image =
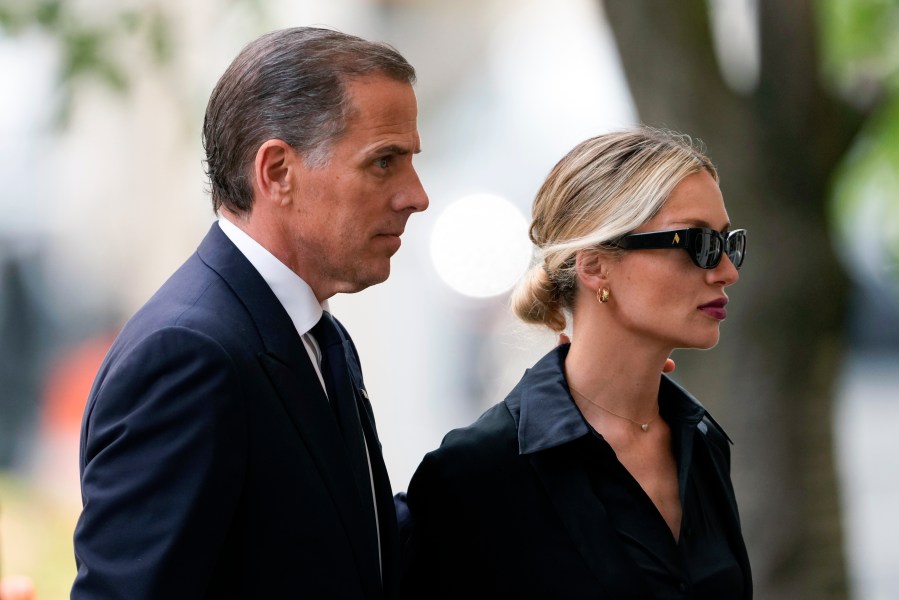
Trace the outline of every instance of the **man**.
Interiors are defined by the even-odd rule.
[[[411,162],[419,147],[413,68],[394,49],[326,29],[300,28],[273,32],[249,44],[227,69],[210,97],[204,124],[204,141],[214,209],[221,215],[195,253],[124,327],[99,372],[85,409],[81,447],[83,511],[75,532],[76,575],[71,598],[380,598],[393,596],[397,587],[396,519],[390,488],[354,347],[343,329],[321,310],[333,294],[355,292],[385,280],[409,215],[426,209],[429,202]]]

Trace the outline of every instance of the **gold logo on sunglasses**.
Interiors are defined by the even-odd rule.
[[[677,233],[675,233],[672,243],[672,245],[680,242],[679,234]]]

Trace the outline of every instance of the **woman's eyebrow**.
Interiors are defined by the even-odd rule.
[[[725,223],[724,227],[720,230],[707,221],[700,219],[677,219],[669,223],[669,225],[684,225],[688,227],[703,227],[713,229],[722,233],[726,232],[730,229],[731,225],[729,221]]]

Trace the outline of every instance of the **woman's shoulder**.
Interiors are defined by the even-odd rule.
[[[427,454],[418,470],[431,469],[451,478],[475,476],[479,473],[489,473],[503,465],[518,459],[518,442],[515,422],[505,403],[500,402],[486,411],[471,425],[450,431],[444,438],[439,448]]]
[[[435,451],[444,454],[474,454],[482,457],[495,454],[504,454],[510,449],[517,455],[517,428],[513,418],[505,402],[500,402],[487,410],[471,425],[450,431],[444,438],[440,447]]]

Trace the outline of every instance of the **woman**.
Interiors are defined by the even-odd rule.
[[[553,350],[528,371],[505,400],[489,410],[472,426],[449,433],[439,449],[427,455],[411,481],[407,501],[414,521],[405,592],[408,597],[629,598],[751,598],[750,571],[729,474],[730,453],[728,436],[697,401],[660,371],[674,348],[711,348],[717,343],[728,300],[724,289],[736,282],[745,251],[745,231],[731,229],[713,164],[684,137],[645,128],[597,136],[578,145],[555,166],[534,201],[530,234],[539,260],[515,291],[512,308],[522,320],[562,332],[571,318],[571,342]]]

